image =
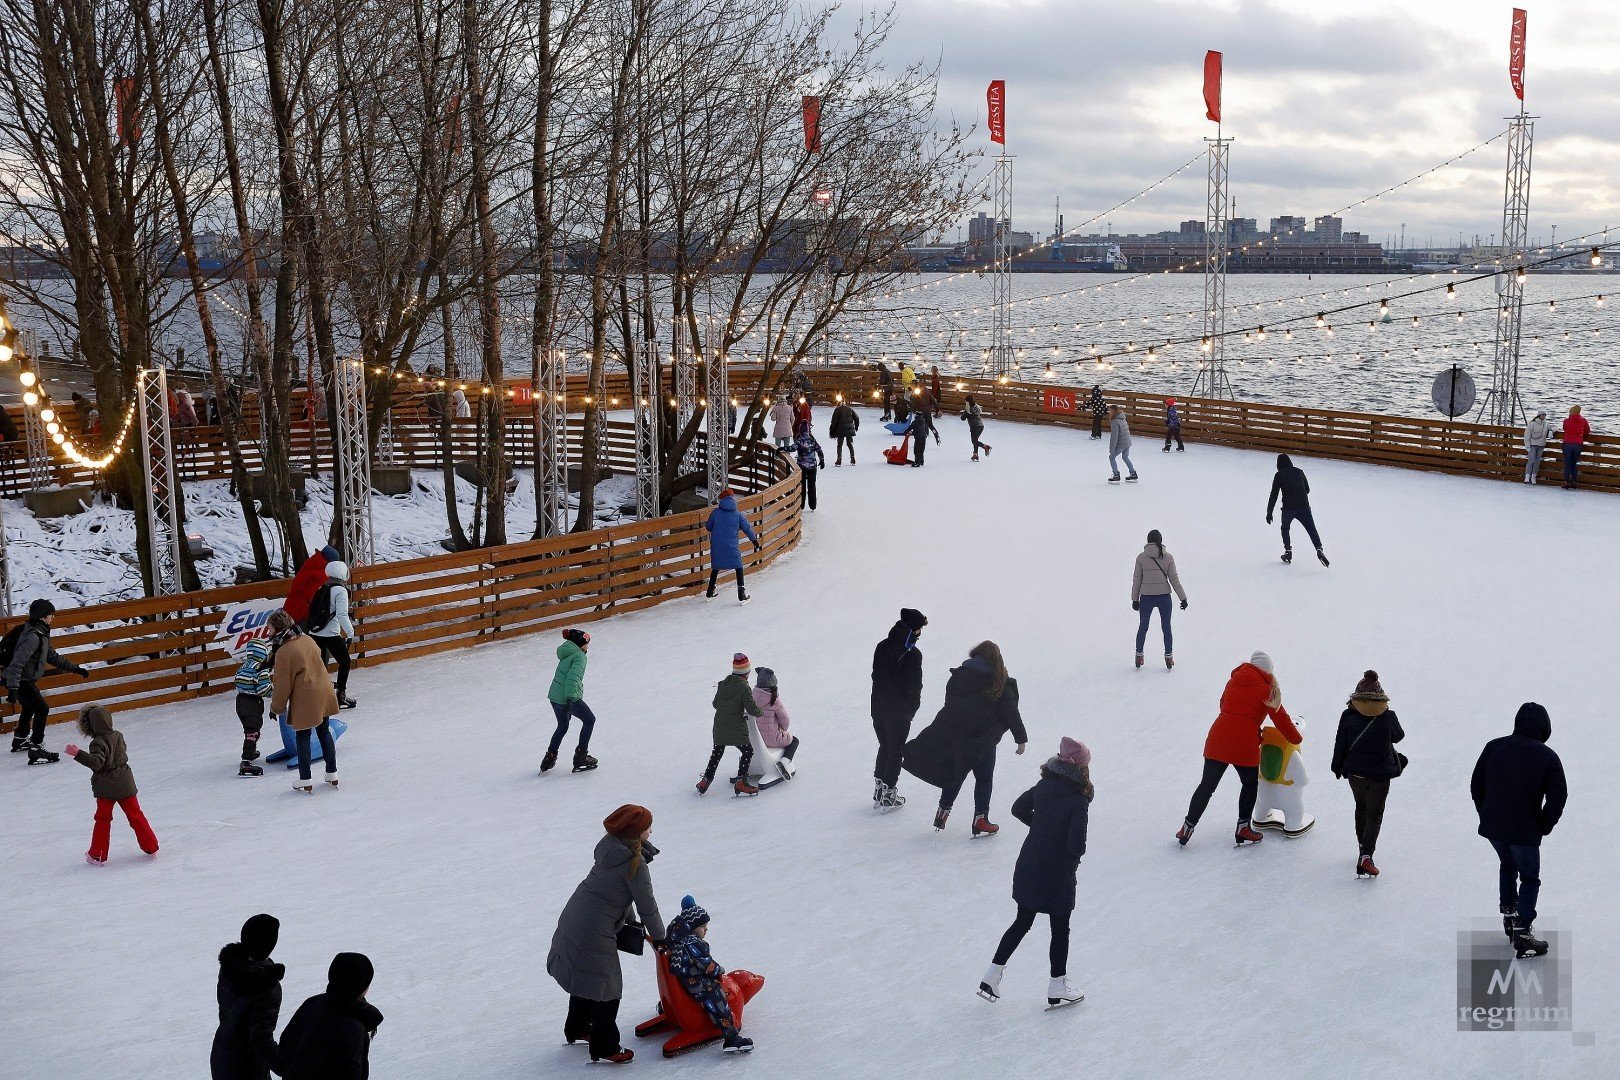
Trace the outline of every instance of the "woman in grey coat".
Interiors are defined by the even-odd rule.
[[[1120,483],[1120,476],[1116,459],[1122,457],[1130,473],[1124,479],[1133,482],[1138,481],[1138,475],[1128,453],[1132,440],[1127,420],[1121,405],[1110,406],[1110,432],[1109,457],[1111,472],[1110,483]]]
[[[655,944],[661,943],[667,933],[656,903],[648,867],[658,850],[648,842],[653,814],[639,805],[625,804],[603,820],[606,835],[597,843],[591,870],[563,908],[548,956],[546,970],[571,997],[563,1031],[568,1044],[587,1038],[592,1061],[628,1062],[634,1054],[621,1045],[616,1019],[623,988],[617,945],[618,931],[629,921],[631,906]]]

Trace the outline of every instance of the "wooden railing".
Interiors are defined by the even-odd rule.
[[[363,667],[586,622],[697,594],[707,585],[706,509],[560,537],[356,568],[355,577],[356,666]],[[142,708],[230,691],[236,665],[216,633],[226,609],[245,601],[283,596],[288,582],[282,580],[58,611],[51,644],[59,652],[92,665],[90,679],[53,675],[40,683],[52,705],[52,723],[71,719],[81,703],[98,702],[116,709]],[[799,473],[784,456],[755,443],[733,461],[730,483],[763,545],[758,554],[743,546],[748,571],[767,565],[800,542]],[[610,458],[633,469],[629,425],[615,424],[609,427]],[[2,730],[15,726],[10,706]],[[0,622],[6,630],[20,619]]]

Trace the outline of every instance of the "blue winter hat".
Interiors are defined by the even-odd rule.
[[[704,908],[697,904],[693,896],[687,895],[682,898],[682,912],[677,918],[692,931],[710,922],[710,916]]]

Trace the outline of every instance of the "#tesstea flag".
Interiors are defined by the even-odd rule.
[[[1517,98],[1522,102],[1524,98],[1523,75],[1525,66],[1526,50],[1527,13],[1525,9],[1513,8],[1510,41],[1509,75],[1512,86]]]
[[[994,80],[989,84],[987,95],[989,133],[992,142],[1005,145],[1005,80]]]
[[[1222,53],[1218,51],[1207,51],[1204,62],[1203,95],[1206,106],[1206,119],[1219,123],[1221,119],[1222,59]]]
[[[802,104],[805,150],[814,153],[821,151],[821,137],[820,128],[821,104],[818,96],[802,95]]]

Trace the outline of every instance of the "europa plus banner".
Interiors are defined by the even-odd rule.
[[[1203,95],[1206,106],[1206,118],[1219,124],[1221,120],[1222,74],[1222,53],[1218,51],[1207,51],[1204,62]]]
[[[1077,415],[1078,411],[1075,391],[1071,389],[1044,388],[1043,393],[1043,412],[1065,415]]]
[[[271,613],[282,608],[284,602],[282,597],[247,601],[227,609],[215,637],[222,640],[225,646],[233,656],[241,652],[254,639],[269,636],[267,621]]]
[[[1005,80],[994,80],[989,85],[987,93],[988,117],[988,124],[991,141],[1005,146]]]
[[[1512,21],[1510,37],[1510,48],[1509,71],[1512,87],[1518,99],[1522,102],[1524,98],[1523,78],[1526,56],[1527,13],[1525,9],[1514,8],[1512,12]]]
[[[802,95],[802,107],[804,134],[804,144],[807,152],[816,153],[821,151],[821,135],[820,130],[821,104],[818,96]]]

